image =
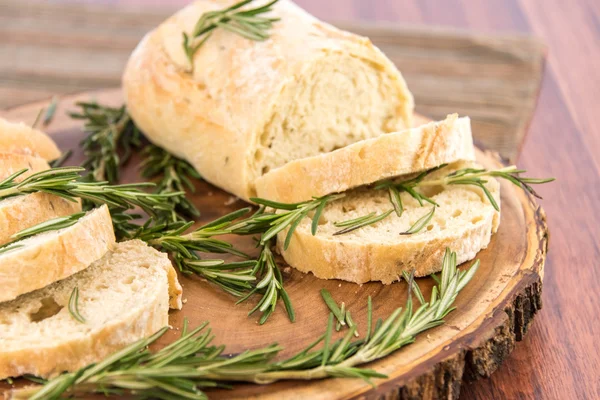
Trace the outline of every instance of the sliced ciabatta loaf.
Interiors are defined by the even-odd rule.
[[[98,361],[132,342],[152,334],[168,324],[168,313],[170,297],[175,305],[180,304],[181,287],[177,281],[175,272],[166,254],[159,252],[140,241],[134,240],[117,244],[114,249],[88,268],[66,279],[12,301],[0,304],[0,379],[28,374],[44,377],[53,376],[65,371],[72,371]],[[69,299],[76,287],[79,294],[77,310],[85,322],[77,321],[69,312]]]
[[[43,158],[48,161],[54,160],[60,157],[61,153],[54,141],[46,134],[23,123],[12,123],[0,117],[0,152],[4,152],[17,153],[36,156]]]
[[[14,299],[18,296],[46,286],[54,282],[68,277],[86,268],[106,254],[115,244],[115,237],[108,207],[104,205],[89,212],[73,225],[59,230],[45,232],[5,246],[0,254],[0,302]]]
[[[74,214],[81,211],[81,206],[79,202],[73,202],[57,196],[41,192],[34,193],[10,198],[4,200],[0,200],[0,245],[10,242],[13,235],[23,230],[48,220],[55,218]]]
[[[474,150],[469,117],[458,118],[454,113],[442,121],[428,123],[418,127],[361,141],[328,153],[295,160],[269,172],[256,180],[257,197],[280,202],[292,203],[309,200],[314,196],[319,197],[327,194],[342,192],[352,188],[372,183],[379,180],[417,172],[425,171],[437,166],[461,160],[474,160]]]
[[[269,30],[269,37],[263,41],[250,40],[226,29],[217,29],[211,32],[211,37],[194,53],[190,64],[183,46],[183,32],[192,39],[194,28],[204,13],[235,5],[239,0],[200,0],[193,2],[146,35],[131,56],[123,75],[123,88],[128,111],[136,124],[151,141],[191,163],[206,180],[244,199],[254,196],[254,182],[259,176],[292,160],[328,152],[360,140],[410,127],[413,110],[413,100],[400,73],[391,61],[366,38],[340,30],[313,17],[289,0],[279,0],[265,17],[278,19]],[[252,9],[268,2],[261,0],[245,6]]]
[[[322,214],[316,236],[311,235],[311,218],[305,218],[295,231],[286,251],[282,248],[287,231],[279,234],[278,248],[287,263],[303,272],[312,272],[315,276],[325,279],[339,279],[360,283],[371,281],[379,281],[388,284],[400,278],[403,270],[409,272],[414,268],[416,276],[425,276],[440,270],[445,249],[449,248],[457,252],[457,260],[461,263],[474,258],[477,252],[487,246],[493,233],[497,230],[500,216],[479,187],[462,185],[435,186],[416,188],[439,204],[431,221],[418,233],[407,235],[403,234],[421,218],[431,211],[432,205],[426,203],[422,206],[406,192],[401,193],[404,211],[401,217],[393,213],[380,222],[340,235],[333,234],[343,229],[334,225],[335,222],[347,221],[373,212],[380,214],[392,209],[386,190],[376,190],[372,188],[361,188],[347,192],[346,196],[326,206]],[[458,169],[478,167],[474,162],[457,162],[430,174],[425,180],[437,180]],[[491,177],[485,185],[499,205],[499,183]]]
[[[28,176],[41,171],[49,169],[50,167],[46,160],[42,158],[24,154],[0,152],[0,180],[4,179],[15,173],[25,169],[28,170],[16,179],[20,181],[24,179]]]

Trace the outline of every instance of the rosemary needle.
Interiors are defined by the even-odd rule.
[[[75,287],[72,292],[69,300],[68,307],[69,312],[72,317],[76,320],[81,323],[85,323],[86,322],[82,315],[80,313],[78,309],[79,292],[78,287]]]
[[[416,221],[407,231],[400,233],[400,235],[409,235],[420,232],[431,220],[433,217],[437,206],[433,206],[430,212],[427,213]]]

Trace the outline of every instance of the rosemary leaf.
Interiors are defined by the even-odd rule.
[[[58,102],[58,98],[57,96],[53,96],[49,106],[47,108],[42,122],[44,127],[50,124],[50,123],[53,119],[57,108]]]
[[[76,320],[81,323],[85,323],[86,322],[82,315],[80,313],[78,309],[79,292],[78,287],[75,287],[71,293],[68,305],[68,309],[71,316]]]
[[[71,226],[78,222],[86,213],[84,212],[80,212],[64,217],[60,217],[49,220],[41,223],[29,228],[20,231],[11,236],[14,241],[21,240],[42,233],[66,228]]]
[[[368,215],[351,220],[340,222],[335,223],[336,226],[346,226],[345,229],[333,233],[334,236],[344,234],[368,225],[374,224],[388,217],[395,210],[390,210],[386,212],[379,215],[374,215],[374,213],[368,214]]]
[[[400,235],[408,235],[420,232],[431,220],[433,217],[437,206],[433,206],[430,212],[429,212],[417,220],[407,231],[400,233]]]
[[[341,309],[340,309],[329,291],[325,289],[321,289],[320,293],[324,301],[332,313],[340,324],[346,324],[345,320],[345,316]]]

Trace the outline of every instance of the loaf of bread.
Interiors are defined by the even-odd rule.
[[[317,277],[325,279],[339,279],[359,283],[378,281],[388,284],[401,278],[403,271],[409,272],[414,268],[416,276],[425,276],[440,271],[445,250],[449,248],[456,252],[459,264],[474,258],[479,250],[486,248],[490,241],[491,235],[497,231],[501,213],[497,212],[479,187],[465,185],[429,186],[417,189],[433,199],[439,205],[431,221],[420,232],[409,235],[402,235],[420,218],[432,210],[429,202],[422,206],[406,192],[401,193],[404,209],[400,218],[394,212],[384,220],[341,235],[333,235],[341,229],[333,224],[373,213],[380,214],[392,209],[387,191],[361,188],[347,192],[346,196],[326,206],[321,216],[317,233],[314,237],[311,232],[311,218],[305,218],[296,229],[286,251],[283,247],[286,231],[279,233],[278,248],[286,262],[300,271],[311,272]],[[456,170],[464,168],[481,168],[473,162],[458,162],[433,172],[427,176],[427,180],[438,179]],[[500,206],[499,183],[491,177],[485,185]]]
[[[368,39],[335,28],[316,19],[288,0],[282,0],[275,4],[270,16],[280,18],[273,26],[268,39],[261,42],[253,41],[222,29],[217,29],[195,54],[192,67],[187,59],[182,44],[182,32],[190,33],[203,13],[232,5],[238,0],[199,0],[178,12],[145,37],[132,54],[124,72],[123,83],[124,94],[129,113],[137,125],[151,141],[191,163],[206,180],[246,200],[255,195],[254,180],[268,172],[293,160],[328,152],[361,140],[410,127],[414,102],[399,71]]]
[[[166,254],[159,252],[140,241],[136,240],[117,244],[114,249],[88,268],[68,278],[9,302],[0,303],[0,379],[28,374],[49,378],[65,371],[72,371],[101,360],[112,353],[137,340],[150,335],[168,324],[169,303],[181,306],[181,287],[177,281],[173,267]],[[69,312],[69,300],[74,288],[78,288],[79,296],[77,309],[86,322],[78,322]]]
[[[46,134],[23,123],[12,123],[0,117],[0,152],[16,153],[37,156],[49,161],[59,158],[61,153],[52,139]]]
[[[462,160],[474,160],[474,150],[469,117],[460,118],[454,114],[439,122],[430,122],[419,127],[364,140],[328,153],[292,161],[258,178],[256,182],[256,188],[258,197],[280,202],[291,203],[309,200],[314,196],[319,197],[327,194],[342,192],[352,188],[372,183],[381,179],[425,171],[440,165]]]
[[[115,237],[108,207],[104,205],[89,212],[73,225],[69,227],[36,235],[7,246],[0,256],[0,302],[14,299],[18,296],[46,286],[52,283],[70,276],[86,268],[106,254],[115,244]]]

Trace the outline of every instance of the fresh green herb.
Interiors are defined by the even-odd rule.
[[[394,210],[391,210],[384,213],[377,215],[373,212],[364,216],[349,220],[340,222],[335,222],[334,225],[340,227],[346,227],[341,230],[334,233],[333,235],[339,235],[344,234],[368,225],[374,224],[388,217]]]
[[[72,317],[77,321],[81,323],[85,323],[86,321],[80,313],[78,307],[79,296],[79,292],[78,287],[75,287],[72,292],[69,300],[68,307],[69,312]]]
[[[260,281],[256,285],[248,294],[238,301],[238,304],[246,300],[256,293],[262,294],[261,298],[253,309],[248,313],[251,315],[257,311],[261,311],[262,315],[259,321],[261,325],[265,323],[269,317],[275,310],[279,298],[282,298],[289,320],[295,322],[295,314],[289,297],[283,286],[283,278],[280,270],[277,265],[273,254],[271,250],[271,243],[267,241],[262,247],[261,252],[252,272],[252,276],[261,277]]]
[[[23,245],[17,243],[15,244],[9,244],[3,245],[0,247],[0,255],[19,248],[23,247]]]
[[[58,98],[57,96],[53,96],[49,106],[48,107],[44,116],[43,122],[43,126],[46,126],[50,124],[50,123],[53,119],[56,112],[57,107],[58,103]]]
[[[0,182],[0,199],[41,191],[59,196],[71,201],[81,198],[97,205],[106,204],[110,207],[120,208],[128,210],[138,207],[151,216],[157,216],[160,211],[171,212],[174,208],[168,198],[181,193],[155,194],[147,193],[139,189],[154,186],[150,183],[115,185],[109,185],[105,182],[83,182],[81,174],[85,169],[78,167],[60,167],[39,172],[31,175],[20,182],[15,181],[18,177],[24,174],[27,170],[21,170],[10,176]]]
[[[41,223],[29,228],[20,231],[12,236],[10,238],[16,241],[24,239],[42,233],[66,228],[71,226],[78,222],[86,213],[84,212],[80,212],[68,216],[62,217],[58,217]]]
[[[32,125],[32,128],[36,128],[41,120],[44,127],[50,123],[54,117],[58,103],[58,96],[53,96],[49,105],[47,108],[42,107],[39,111]],[[42,121],[42,115],[44,116]]]
[[[315,225],[318,225],[320,213],[326,204],[343,197],[343,194],[338,194],[319,197],[308,201],[297,203],[281,203],[259,198],[251,198],[250,200],[259,205],[281,211],[277,213],[266,212],[264,208],[249,219],[241,223],[234,229],[234,233],[261,232],[260,244],[263,245],[283,230],[288,229],[284,243],[284,249],[288,248],[291,239],[295,230],[305,217],[308,217],[311,212],[316,211],[312,217],[312,223],[311,230],[316,233]]]
[[[356,325],[353,320],[351,316],[351,314],[349,310],[347,310],[345,314],[345,319],[346,323],[350,329],[354,331],[354,335],[357,337],[359,337],[359,333],[358,333]]]
[[[329,291],[325,289],[321,289],[320,293],[324,301],[330,310],[337,320],[340,325],[346,325],[346,320],[345,313],[340,309]]]
[[[190,332],[185,322],[180,339],[152,354],[147,347],[161,337],[169,328],[164,328],[152,336],[132,344],[100,362],[71,373],[64,374],[45,382],[42,386],[14,390],[12,394],[14,399],[56,399],[66,396],[80,397],[92,393],[117,394],[122,395],[131,390],[139,397],[169,400],[174,398],[205,399],[206,395],[201,389],[222,386],[222,382],[250,382],[261,384],[290,379],[305,380],[331,377],[346,378],[359,378],[369,382],[374,378],[385,378],[386,376],[373,370],[360,368],[360,365],[380,359],[415,341],[417,335],[443,323],[447,314],[454,310],[453,304],[458,294],[475,274],[478,266],[477,262],[467,271],[459,271],[456,267],[456,254],[447,250],[443,264],[441,284],[435,287],[429,302],[424,302],[414,311],[411,292],[417,288],[411,273],[408,297],[405,307],[396,309],[385,321],[380,320],[372,331],[372,303],[369,297],[366,338],[358,340],[351,339],[356,331],[356,326],[351,327],[342,339],[332,342],[333,314],[329,316],[325,333],[309,346],[290,358],[278,362],[273,359],[282,348],[275,344],[231,356],[226,353],[224,346],[212,345],[214,338],[206,322]]]
[[[417,190],[418,187],[456,185],[471,185],[480,187],[496,211],[500,210],[496,201],[485,185],[488,181],[482,178],[489,177],[495,177],[505,179],[522,188],[534,196],[541,199],[531,186],[533,184],[542,184],[554,181],[554,178],[539,179],[522,177],[519,175],[527,171],[517,169],[514,165],[496,170],[477,169],[467,168],[455,171],[441,178],[425,180],[424,178],[434,172],[448,165],[444,164],[423,172],[414,178],[399,182],[392,180],[385,180],[374,185],[374,190],[387,190],[389,199],[397,216],[401,216],[404,210],[401,193],[406,192],[418,202],[421,207],[427,202],[433,205],[432,211],[417,221],[411,228],[402,234],[415,234],[424,228],[434,215],[435,209],[438,205],[434,200]],[[391,215],[391,210],[379,216],[376,216],[372,213],[351,220],[334,223],[338,226],[348,226],[348,228],[335,233],[336,236],[364,226],[373,224]]]
[[[94,181],[107,181],[112,184],[118,182],[120,176],[119,169],[131,158],[132,150],[141,147],[141,133],[129,116],[124,105],[118,108],[100,105],[95,102],[78,102],[77,105],[81,111],[69,113],[72,118],[85,121],[84,129],[87,135],[81,143],[86,159],[82,165],[89,170]]]
[[[430,212],[427,213],[416,221],[408,230],[400,234],[403,235],[409,235],[420,232],[431,220],[433,217],[437,206],[433,206]]]
[[[160,176],[160,178],[155,189],[155,193],[171,193],[175,192],[184,193],[187,191],[194,192],[195,190],[192,179],[202,179],[198,173],[188,162],[175,157],[160,147],[150,144],[144,148],[143,153],[144,159],[141,165],[141,174],[144,178],[153,179]],[[174,205],[172,215],[167,217],[168,221],[184,220],[188,218],[198,217],[200,213],[193,203],[189,201],[185,195],[180,195],[172,198]]]
[[[273,23],[279,21],[279,18],[273,18],[265,17],[261,15],[272,11],[272,7],[278,0],[272,1],[264,5],[255,8],[240,10],[243,7],[253,2],[253,0],[245,0],[225,9],[207,12],[201,16],[190,35],[183,33],[183,46],[186,56],[193,67],[193,57],[198,50],[210,37],[215,29],[220,28],[241,36],[251,40],[260,41],[266,40],[269,36],[269,31],[272,27]]]

